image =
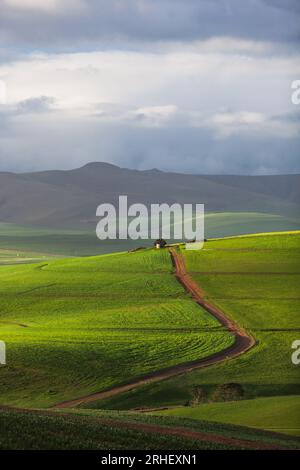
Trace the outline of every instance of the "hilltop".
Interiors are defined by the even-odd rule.
[[[275,214],[287,217],[297,217],[300,212],[300,175],[249,176],[209,175],[196,175],[165,172],[156,169],[141,171],[123,168],[111,164],[94,162],[73,170],[48,171],[20,174],[4,172],[0,173],[0,221],[19,224],[61,228],[85,229],[94,228],[97,221],[95,213],[98,205],[102,203],[116,203],[120,194],[128,195],[129,204],[137,202],[148,205],[152,203],[204,203],[206,212],[255,212]]]

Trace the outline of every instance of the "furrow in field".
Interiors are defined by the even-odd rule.
[[[233,345],[221,351],[202,359],[191,361],[187,363],[169,367],[163,370],[157,371],[123,385],[118,386],[75,399],[62,402],[54,406],[56,408],[62,408],[75,407],[84,404],[107,398],[132,390],[143,385],[160,381],[191,371],[195,369],[202,368],[239,356],[247,351],[255,345],[255,339],[231,320],[227,318],[221,310],[210,302],[205,299],[202,291],[196,282],[187,273],[183,256],[174,249],[170,248],[170,253],[175,270],[175,275],[178,281],[183,285],[185,289],[199,305],[216,318],[221,324],[224,327],[234,335],[235,341]]]

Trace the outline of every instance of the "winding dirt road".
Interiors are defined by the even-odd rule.
[[[233,345],[208,357],[175,366],[169,367],[162,370],[153,372],[139,379],[136,379],[123,385],[118,386],[75,399],[56,404],[53,408],[72,408],[84,404],[112,397],[121,393],[130,391],[144,385],[160,381],[189,372],[193,370],[207,367],[236,357],[246,352],[255,345],[255,339],[244,330],[226,316],[220,309],[204,298],[204,294],[202,290],[186,271],[183,255],[177,252],[175,248],[170,248],[169,250],[175,270],[175,275],[178,280],[195,301],[199,305],[211,314],[229,331],[235,336],[235,341]]]

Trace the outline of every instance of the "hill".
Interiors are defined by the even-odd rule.
[[[171,259],[168,251],[145,250],[137,252],[94,257],[57,260],[46,260],[38,264],[1,266],[0,279],[1,310],[0,317],[0,337],[6,343],[8,362],[0,370],[0,405],[45,407],[123,384],[157,371],[204,358],[229,347],[234,340],[231,334],[221,326],[217,320],[191,300],[173,274]]]
[[[299,418],[295,411],[299,400],[299,376],[297,368],[291,361],[291,343],[298,337],[300,232],[292,232],[227,238],[207,241],[200,252],[186,251],[183,245],[176,247],[190,275],[200,286],[206,303],[214,304],[236,323],[252,334],[258,342],[251,350],[234,359],[227,357],[223,362],[196,370],[190,370],[194,362],[229,350],[233,342],[232,333],[222,327],[216,319],[190,298],[176,278],[168,251],[145,250],[85,258],[45,260],[36,264],[1,266],[0,277],[1,310],[0,319],[0,333],[7,346],[8,364],[0,368],[0,405],[48,408],[60,404],[62,408],[49,411],[0,410],[0,422],[10,430],[10,435],[0,436],[0,446],[43,446],[70,448],[73,441],[81,448],[103,446],[102,437],[88,441],[81,432],[83,426],[92,437],[99,422],[107,432],[109,443],[116,448],[131,448],[134,437],[146,448],[161,448],[165,446],[190,448],[250,447],[239,439],[252,440],[280,446],[300,445],[280,436],[266,435],[261,431],[231,427],[236,424],[295,434],[299,434]],[[244,391],[243,401],[224,403],[215,393],[219,386],[233,382],[238,383]],[[189,366],[179,375],[152,382],[140,378],[182,364]],[[135,382],[135,387],[99,399],[99,394],[86,402],[81,397]],[[195,387],[202,389],[207,405],[190,406]],[[200,434],[192,443],[186,433],[176,435],[176,427],[186,426]],[[58,426],[64,441],[57,443],[50,431]],[[66,409],[66,402],[79,397],[77,410]],[[171,416],[152,416],[156,408],[171,408],[160,413]],[[25,426],[27,430],[20,439],[16,439],[17,430]],[[140,412],[121,414],[120,410],[143,408]],[[42,439],[36,437],[36,423],[39,423]],[[219,436],[216,440],[207,438],[206,432]],[[219,441],[220,434],[235,441]],[[216,422],[208,425],[203,419]],[[171,431],[162,430],[164,426],[170,427]],[[69,417],[75,413],[80,417]]]
[[[48,227],[86,229],[95,226],[97,220],[95,214],[97,206],[103,202],[116,203],[119,195],[126,194],[130,204],[137,202],[146,204],[166,202],[167,203],[205,203],[206,212],[255,212],[275,214],[287,217],[298,217],[300,213],[300,175],[260,176],[216,176],[169,173],[156,170],[139,171],[122,168],[106,163],[90,163],[79,169],[60,171],[52,171],[18,174],[4,172],[0,173],[0,221],[28,225],[35,225]]]
[[[94,407],[113,409],[152,408],[168,406],[185,405],[192,399],[194,387],[200,387],[205,393],[207,402],[212,400],[216,388],[220,385],[234,382],[240,384],[244,391],[244,398],[273,397],[299,395],[299,370],[291,361],[292,343],[299,335],[299,325],[298,314],[300,303],[298,288],[299,279],[300,237],[299,233],[290,233],[237,237],[225,239],[210,240],[204,244],[204,249],[199,251],[181,251],[185,257],[188,271],[203,291],[204,299],[220,308],[225,314],[256,337],[257,345],[247,353],[233,360],[196,371],[179,378],[172,378],[160,383],[147,385],[134,391],[94,403]],[[244,420],[238,421],[238,415],[234,422],[242,424]],[[253,408],[255,414],[255,402]]]
[[[27,450],[61,449],[66,450],[74,449],[79,450],[85,449],[96,450],[135,449],[156,450],[163,449],[167,450],[220,449],[298,449],[300,444],[299,439],[282,435],[244,427],[182,419],[171,417],[152,417],[134,413],[121,413],[90,411],[80,412],[75,410],[63,413],[9,409],[0,409],[0,449]]]
[[[300,436],[299,417],[300,396],[293,396],[289,396],[256,398],[251,400],[231,401],[232,402],[207,403],[192,407],[171,408],[165,411],[161,411],[159,415],[183,417],[202,420],[207,420],[222,423],[228,423],[248,426],[282,433]]]

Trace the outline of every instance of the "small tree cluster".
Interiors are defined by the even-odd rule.
[[[234,401],[242,399],[244,396],[244,391],[243,386],[237,383],[227,383],[229,384],[224,384],[218,385],[211,397],[212,401]]]
[[[207,394],[205,390],[201,387],[198,386],[194,387],[192,393],[192,397],[189,403],[191,406],[200,404],[206,401],[207,399]]]

